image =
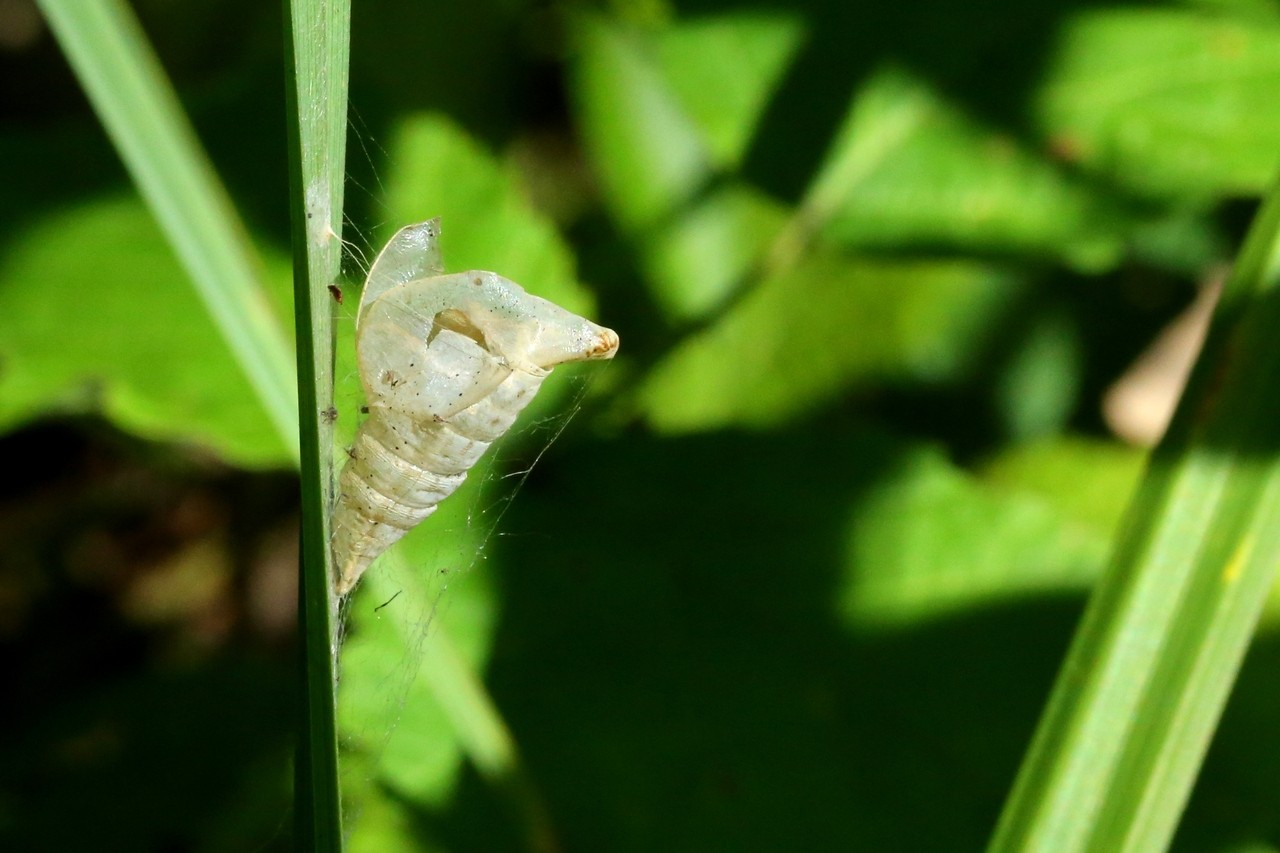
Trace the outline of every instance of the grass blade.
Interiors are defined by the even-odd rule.
[[[1259,211],[1222,298],[1210,334],[1168,435],[1155,452],[1120,536],[1109,569],[1092,598],[989,849],[993,851],[1159,851],[1168,847],[1246,650],[1280,559],[1280,456],[1277,452],[1276,425],[1280,423],[1280,287],[1280,190],[1276,188]]]
[[[39,0],[39,6],[133,179],[190,276],[211,315],[268,412],[269,417],[295,458],[298,454],[298,414],[289,346],[278,318],[272,314],[262,286],[261,265],[232,206],[133,13],[122,0]]]
[[[290,174],[299,396],[301,412],[302,555],[299,618],[303,647],[303,701],[295,784],[297,847],[308,850],[341,850],[342,842],[336,727],[336,643],[329,528],[333,480],[332,423],[319,414],[332,406],[334,345],[333,322],[334,305],[327,288],[337,281],[340,268],[350,20],[350,0],[294,0],[286,3],[286,90],[290,144]]]

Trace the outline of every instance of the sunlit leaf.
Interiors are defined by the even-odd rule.
[[[585,143],[598,172],[611,213],[633,231],[654,223],[693,196],[710,172],[709,154],[697,130],[658,71],[653,40],[649,34],[590,14],[577,18],[578,54],[573,79],[577,118],[582,127]]]
[[[908,622],[1033,594],[1083,593],[1100,570],[1109,542],[1104,529],[1068,522],[1047,502],[1030,493],[992,489],[956,470],[937,453],[921,453],[911,456],[894,479],[871,492],[851,522],[848,539],[849,576],[842,603],[844,615],[860,626]]]
[[[1036,107],[1040,128],[1061,155],[1130,188],[1163,195],[1256,194],[1273,178],[1280,163],[1280,114],[1274,108],[1274,96],[1280,84],[1280,21],[1229,17],[1186,10],[1118,9],[1081,14],[1063,30]]]
[[[1017,289],[1016,283],[977,264],[924,262],[908,263],[859,261],[823,254],[761,283],[712,327],[680,345],[655,368],[641,393],[647,417],[658,429],[676,431],[707,429],[729,425],[775,426],[873,380],[942,381],[962,373],[973,350]]]
[[[748,186],[734,185],[725,187],[706,196],[656,233],[646,247],[644,259],[654,295],[670,316],[685,319],[705,317],[741,288],[751,283],[751,274],[768,254],[770,247],[785,225],[786,209]]]
[[[873,77],[858,94],[821,170],[805,198],[806,212],[833,238],[852,246],[952,246],[978,250],[1054,254],[1085,268],[1104,268],[1117,262],[1127,224],[1121,209],[1066,175],[1059,167],[1012,136],[985,127],[908,75],[887,72]]]
[[[1097,537],[1109,540],[1114,533],[1137,485],[1146,457],[1145,451],[1117,443],[1074,437],[1063,437],[1010,447],[994,456],[983,465],[980,472],[982,479],[990,484],[1007,490],[1036,496],[1055,508],[1063,517],[1091,529]]]
[[[716,166],[722,169],[739,166],[756,125],[776,85],[804,35],[803,23],[796,15],[737,13],[704,18],[687,19],[657,33],[655,61],[664,82],[696,127]]]
[[[47,413],[100,411],[122,428],[145,437],[205,445],[237,464],[256,466],[291,465],[290,459],[261,407],[145,207],[135,199],[108,199],[67,209],[14,234],[0,262],[0,291],[6,308],[0,315],[0,425],[13,425]],[[286,278],[278,267],[273,279],[283,287]]]

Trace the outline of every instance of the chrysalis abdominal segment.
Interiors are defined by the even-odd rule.
[[[376,557],[427,516],[466,479],[467,472],[497,438],[506,432],[556,364],[613,357],[618,345],[617,334],[534,295],[495,273],[480,270],[444,275],[437,246],[438,219],[400,229],[377,258],[367,278],[357,318],[357,362],[370,416],[360,425],[340,479],[332,530],[338,595],[347,594]]]

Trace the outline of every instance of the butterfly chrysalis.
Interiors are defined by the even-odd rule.
[[[535,295],[493,272],[477,271],[444,274],[438,249],[439,219],[401,228],[382,251],[369,271],[357,315],[356,338],[358,369],[370,416],[361,423],[341,475],[332,529],[336,570],[335,589],[341,595],[349,592],[372,561],[428,515],[465,480],[467,472],[493,442],[506,432],[556,364],[613,357],[618,345],[618,335]]]

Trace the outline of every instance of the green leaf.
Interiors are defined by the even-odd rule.
[[[664,431],[704,430],[732,425],[773,426],[836,399],[839,395],[884,379],[938,381],[961,374],[984,334],[1017,290],[1017,283],[978,264],[927,262],[874,262],[821,254],[759,284],[712,327],[681,344],[653,369],[640,393],[642,407],[653,426]]]
[[[711,160],[719,170],[739,167],[768,100],[799,47],[804,35],[803,21],[791,14],[747,12],[684,20],[656,33],[654,58],[664,84],[696,128]]]
[[[301,850],[342,851],[345,836],[341,808],[336,713],[337,667],[336,609],[330,515],[335,502],[334,422],[320,413],[332,410],[334,395],[334,303],[329,290],[338,281],[341,265],[351,10],[350,0],[290,0],[285,35],[285,96],[288,155],[300,435],[301,524],[299,574],[299,631],[301,639],[298,739],[295,766],[295,842]]]
[[[697,130],[657,68],[654,39],[645,31],[621,25],[595,14],[582,14],[576,19],[577,53],[572,80],[576,118],[582,130],[585,145],[601,181],[604,198],[614,216],[630,231],[641,230],[660,221],[692,197],[710,174],[710,155]]]
[[[285,444],[296,457],[298,410],[292,362],[284,327],[272,313],[262,288],[259,262],[232,207],[153,52],[129,7],[120,0],[104,0],[89,4],[56,0],[40,0],[40,7],[112,141],[177,256]]]
[[[1275,176],[1280,148],[1280,114],[1274,108],[1275,93],[1280,84],[1280,22],[1256,18],[1233,18],[1187,10],[1111,9],[1081,14],[1064,28],[1035,107],[1040,130],[1064,156],[1127,187],[1157,195],[1257,194]]]
[[[829,237],[849,246],[953,246],[971,250],[1054,254],[1083,269],[1101,269],[1115,264],[1119,257],[1128,224],[1121,210],[1009,135],[986,128],[906,74],[887,72],[873,75],[860,90],[804,202],[805,214]]]
[[[990,850],[1157,851],[1168,847],[1267,599],[1280,558],[1280,460],[1275,451],[1275,425],[1280,416],[1275,380],[1280,374],[1280,301],[1280,190],[1276,188],[1260,209],[1216,311],[1212,328],[1169,431],[1155,452],[1118,538],[1108,570],[1095,591],[991,843]]]
[[[394,131],[387,145],[392,165],[382,181],[386,187],[386,210],[392,224],[386,238],[401,225],[438,216],[442,219],[441,250],[448,270],[486,269],[496,271],[526,288],[575,312],[589,312],[594,304],[589,293],[576,282],[573,255],[549,220],[535,212],[521,188],[519,172],[513,164],[499,161],[456,124],[443,114],[418,114],[407,117]]]
[[[1078,400],[1084,362],[1079,331],[1070,318],[1049,303],[1030,308],[1021,318],[1021,341],[993,382],[996,409],[1002,420],[1003,431],[1012,441],[1021,442],[1038,437],[1062,432],[1075,409]]]
[[[710,193],[659,229],[644,247],[645,270],[655,297],[668,316],[682,320],[704,318],[725,303],[750,280],[750,276],[782,231],[787,219],[786,209],[747,185],[733,184]]]
[[[849,528],[847,555],[849,574],[840,605],[842,614],[860,627],[910,623],[948,613],[960,612],[1021,596],[1084,591],[1096,576],[1108,549],[1107,530],[1070,522],[1049,502],[1031,493],[992,488],[955,469],[938,452],[916,452],[904,459],[894,478],[874,488],[861,502]]]
[[[135,198],[109,198],[60,211],[13,235],[0,262],[0,360],[0,430],[48,413],[100,411],[123,429],[152,439],[197,443],[238,464],[253,467],[291,465],[290,454],[194,291],[183,283],[184,272],[148,210]],[[285,282],[283,259],[274,259],[274,282]]]
[[[1110,542],[1138,485],[1147,456],[1143,450],[1116,443],[1075,436],[1063,436],[1008,448],[984,463],[978,474],[985,482],[1008,490],[1037,496],[1054,507],[1061,516],[1089,528],[1098,537]]]
[[[805,232],[822,233],[849,247],[951,246],[973,250],[1054,254],[1088,270],[1111,266],[1119,259],[1130,223],[1124,210],[1016,139],[983,126],[910,74],[887,67],[861,83],[823,164],[813,178],[799,213]],[[748,12],[640,29],[593,16],[584,20],[575,80],[579,120],[612,212],[626,230],[640,233],[666,220],[679,220],[716,171],[731,172],[740,164],[770,96],[799,45],[804,28],[796,17],[765,17]],[[656,286],[661,298],[673,289],[664,282]]]

